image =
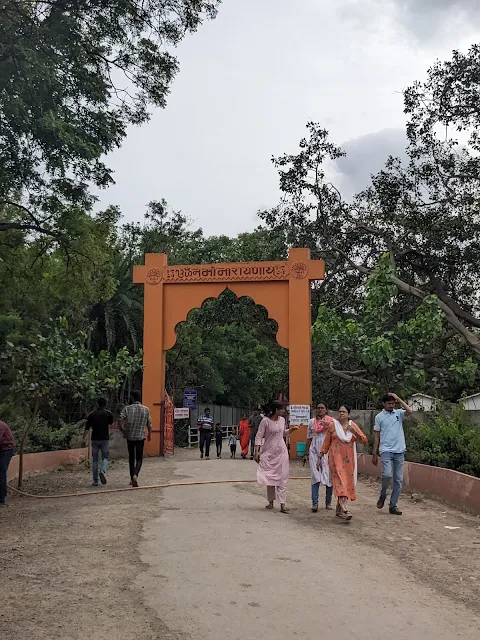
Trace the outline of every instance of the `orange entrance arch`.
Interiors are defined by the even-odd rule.
[[[160,449],[161,408],[165,398],[165,353],[175,345],[177,324],[186,320],[189,312],[194,308],[199,308],[206,299],[218,297],[227,287],[239,297],[248,296],[267,309],[270,318],[278,323],[277,342],[289,351],[289,403],[294,404],[311,404],[311,281],[324,279],[325,264],[323,260],[311,260],[309,249],[290,249],[288,261],[169,266],[166,254],[145,254],[145,264],[134,266],[134,283],[144,285],[144,356],[143,401],[150,409],[152,416],[152,441],[146,444],[146,454],[157,455]],[[305,438],[305,427],[292,434],[292,445]],[[296,452],[296,446],[291,446],[292,453]]]

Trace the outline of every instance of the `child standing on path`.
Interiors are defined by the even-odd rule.
[[[236,458],[237,440],[237,436],[234,429],[231,436],[229,440],[229,444],[231,453],[231,458]]]
[[[223,439],[223,430],[220,423],[216,423],[215,428],[215,436],[216,446],[217,458],[221,458],[222,447]]]

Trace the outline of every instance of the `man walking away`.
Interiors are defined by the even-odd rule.
[[[16,444],[12,432],[6,423],[0,420],[0,508],[6,507],[7,483],[7,473],[10,462],[14,454]]]
[[[378,465],[378,453],[380,453],[382,465],[382,482],[381,493],[377,505],[377,509],[382,509],[385,503],[390,482],[393,476],[393,488],[390,500],[389,509],[390,513],[396,515],[403,515],[397,506],[398,500],[403,483],[404,461],[406,446],[403,425],[404,418],[412,415],[412,409],[394,393],[390,393],[383,398],[383,411],[376,416],[374,430],[374,441],[372,463]],[[396,401],[401,405],[401,409],[395,409]]]
[[[114,421],[112,413],[106,409],[107,403],[105,398],[101,397],[97,399],[97,409],[88,415],[83,438],[85,446],[86,437],[91,428],[92,473],[93,477],[92,486],[98,486],[99,477],[103,485],[107,484],[106,475],[108,467],[110,428]],[[101,452],[102,460],[102,466],[99,474],[99,469],[98,460],[99,452]]]
[[[141,404],[141,394],[137,391],[133,391],[131,395],[131,404],[125,407],[121,414],[121,419],[123,423],[122,428],[127,441],[131,482],[133,487],[138,487],[138,477],[142,466],[145,437],[145,430],[148,429],[148,441],[151,441],[151,417],[149,408]]]
[[[263,417],[258,409],[254,409],[252,414],[249,419],[250,433],[250,438],[251,450],[250,459],[252,460],[254,459],[255,439],[261,420],[262,421]]]
[[[204,448],[205,450],[205,456],[208,461],[209,457],[210,446],[213,429],[213,418],[210,414],[210,409],[206,408],[204,412],[197,421],[197,427],[199,430],[199,446],[202,460],[204,456]]]

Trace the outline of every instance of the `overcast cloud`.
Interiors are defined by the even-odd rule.
[[[346,196],[366,186],[370,174],[380,170],[389,154],[397,155],[402,153],[404,120],[401,90],[417,79],[421,79],[436,58],[447,59],[453,48],[465,49],[479,38],[480,13],[475,0],[334,0],[224,0],[216,20],[201,27],[197,34],[187,37],[177,50],[182,69],[174,82],[166,110],[157,110],[148,125],[131,129],[123,147],[106,159],[115,171],[116,185],[101,194],[101,205],[118,204],[128,220],[141,220],[147,202],[165,197],[174,209],[181,209],[209,234],[226,233],[230,236],[257,226],[256,210],[275,205],[279,197],[277,176],[270,159],[285,152],[294,152],[309,120],[319,122],[330,131],[332,140],[343,145],[350,155],[338,165],[338,182]]]
[[[369,183],[371,175],[379,172],[383,167],[387,158],[391,155],[402,159],[406,158],[406,137],[403,129],[387,129],[366,135],[348,141],[343,144],[343,148],[347,155],[337,161],[336,167],[337,171],[334,179],[344,198],[348,200],[355,194],[362,190]]]
[[[422,38],[429,39],[438,35],[438,30],[453,32],[457,29],[462,27],[468,22],[480,23],[480,4],[478,0],[392,0],[397,10],[399,19],[404,20],[408,28]]]

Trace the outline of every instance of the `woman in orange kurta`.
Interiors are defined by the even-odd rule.
[[[330,426],[318,458],[318,466],[320,466],[323,456],[328,453],[330,475],[337,501],[336,516],[345,520],[351,520],[352,516],[348,509],[348,500],[354,501],[356,498],[357,464],[356,441],[366,444],[367,438],[357,425],[349,419],[350,409],[342,405],[338,411],[338,419]]]
[[[249,451],[250,439],[250,430],[249,421],[247,417],[248,416],[244,416],[239,424],[239,431],[241,450],[241,455],[243,459],[246,459],[247,455]]]

